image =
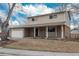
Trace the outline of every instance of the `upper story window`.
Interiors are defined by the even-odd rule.
[[[49,19],[52,19],[54,17],[51,15],[50,14]]]
[[[53,14],[49,15],[49,19],[57,18],[57,14],[55,14],[51,15]]]
[[[53,17],[56,18],[57,18],[57,14],[54,14]]]
[[[35,21],[34,17],[33,19],[32,17],[32,21]]]

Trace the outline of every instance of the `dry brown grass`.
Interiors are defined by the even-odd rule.
[[[37,39],[39,40],[33,39],[28,39],[24,40],[21,40],[11,44],[5,46],[5,47],[10,48],[22,49],[33,50],[47,51],[51,51],[56,52],[54,51],[59,52],[79,52],[79,42],[73,41],[68,41],[54,40],[43,40]]]

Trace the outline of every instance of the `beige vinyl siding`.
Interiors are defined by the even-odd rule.
[[[49,19],[49,15],[41,16],[42,17],[38,16],[40,17],[34,17],[35,21],[32,21],[32,18],[29,18],[27,24],[30,24],[28,25],[33,24],[40,24],[49,23],[60,22],[64,22],[65,20],[65,13],[59,13],[61,14],[57,14],[57,18],[55,18]]]

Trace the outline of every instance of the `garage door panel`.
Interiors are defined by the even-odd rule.
[[[23,38],[24,36],[24,30],[22,29],[13,29],[11,32],[11,37],[16,38]]]

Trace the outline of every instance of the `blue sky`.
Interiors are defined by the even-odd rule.
[[[45,5],[50,8],[54,8],[59,6],[61,4],[59,3],[22,3],[22,6],[30,5],[34,5],[33,6],[37,4],[40,5],[41,4]],[[8,11],[8,4],[2,3],[0,3],[0,11],[3,12],[7,13]]]
[[[6,15],[8,11],[9,6],[8,8],[8,4],[4,4],[6,3],[2,4],[4,3],[0,3],[0,12],[4,12]]]
[[[22,3],[23,6],[29,5],[32,4],[32,5],[39,4],[43,4],[47,6],[47,7],[54,8],[60,5],[60,3]]]

